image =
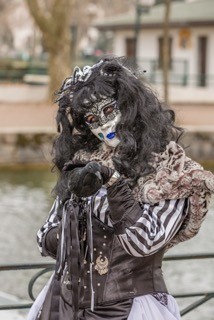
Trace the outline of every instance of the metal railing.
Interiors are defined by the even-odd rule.
[[[3,58],[0,58],[0,82],[25,82],[25,80],[27,75],[36,76],[40,75],[42,79],[42,76],[48,75],[47,63],[47,59],[43,59],[39,58],[37,59],[23,60]],[[208,74],[199,73],[198,74],[196,70],[193,74],[189,72],[189,61],[186,59],[173,59],[170,61],[169,78],[169,84],[172,85],[180,86],[213,87],[214,85],[214,74],[206,73]],[[157,84],[163,84],[163,70],[161,65],[161,61],[157,59],[145,58],[138,58],[138,63],[141,68],[147,71],[146,77],[150,83]],[[95,63],[100,57],[92,56],[86,58],[80,56],[73,62],[72,68],[76,65],[82,67],[85,65],[91,65]],[[130,63],[136,59],[130,59]]]
[[[29,264],[31,263],[27,263],[23,264],[14,264],[0,265],[0,272],[3,271],[12,271],[23,270],[42,269],[33,275],[29,281],[28,286],[28,294],[32,302],[27,303],[9,304],[4,305],[0,305],[0,311],[3,310],[23,309],[27,309],[31,307],[35,298],[33,292],[33,287],[37,279],[42,275],[50,271],[54,270],[55,263],[35,263]]]
[[[186,307],[180,311],[181,316],[183,316],[195,309],[206,302],[214,298],[214,288],[213,291],[209,292],[186,293],[184,294],[173,294],[173,295],[175,299],[184,298],[192,298],[196,297],[197,299],[199,296],[199,299],[190,304]],[[214,257],[214,253],[209,253],[205,254],[201,254],[175,255],[166,256],[163,261],[177,261],[190,260],[209,259],[213,259]]]
[[[193,73],[189,71],[189,61],[185,59],[172,59],[170,62],[170,67],[168,71],[168,75],[169,79],[168,81],[169,85],[185,87],[185,86],[202,87],[214,87],[214,74],[206,73],[208,74],[198,73],[195,69],[195,72]],[[163,84],[163,69],[161,65],[161,61],[157,59],[150,59],[138,58],[138,62],[141,69],[146,70],[145,78],[150,82],[148,83],[157,84]]]
[[[54,270],[54,263],[34,263],[30,264],[14,264],[0,265],[0,271],[8,271],[23,270],[42,269],[32,276],[28,284],[28,294],[32,302],[26,303],[0,305],[0,311],[2,310],[23,309],[27,309],[31,307],[33,302],[35,299],[33,292],[33,288],[36,281],[40,276],[50,271]],[[200,292],[180,294],[172,294],[176,299],[185,298],[200,298],[195,301],[180,311],[182,317],[183,316],[195,309],[201,305],[214,298],[214,291],[209,292]],[[167,262],[170,261],[196,260],[201,259],[214,259],[214,254],[208,254],[194,254],[172,255],[166,256],[163,260]]]

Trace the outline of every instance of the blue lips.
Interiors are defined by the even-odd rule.
[[[109,139],[113,139],[115,137],[116,133],[114,132],[110,132],[112,133],[108,133],[106,137]]]

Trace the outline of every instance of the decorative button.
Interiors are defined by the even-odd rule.
[[[97,286],[100,286],[100,283],[98,283]]]
[[[100,251],[100,255],[102,255],[102,251]]]
[[[106,246],[106,243],[103,243],[103,246]]]
[[[87,289],[87,286],[84,286],[84,289]]]
[[[95,251],[98,249],[94,248],[94,252]]]
[[[104,236],[105,240],[107,237],[105,234]]]

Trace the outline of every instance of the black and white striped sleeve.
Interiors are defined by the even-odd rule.
[[[140,205],[133,197],[131,191],[127,185],[123,181],[108,188],[107,192],[111,218],[112,220],[115,231],[123,247],[128,254],[138,257],[154,254],[156,252],[166,245],[175,235],[181,226],[186,216],[188,209],[188,199],[164,200],[152,205],[148,204]]]
[[[47,220],[46,220],[44,225],[41,227],[37,233],[37,241],[40,253],[44,256],[50,256],[55,257],[55,249],[51,250],[49,248],[50,246],[54,248],[56,247],[56,243],[57,239],[56,240],[59,223],[60,225],[61,218],[59,214],[59,208],[60,202],[59,198],[56,198],[50,211]],[[49,245],[47,243],[47,235],[51,236],[51,241],[54,242]]]
[[[168,200],[162,201],[155,205],[145,204],[142,213],[141,217],[132,225],[125,228],[124,232],[118,235],[120,241],[126,251],[131,255],[138,256],[149,255],[153,254],[166,245],[175,235],[179,229],[186,215],[187,210],[187,199],[179,199],[177,200]]]

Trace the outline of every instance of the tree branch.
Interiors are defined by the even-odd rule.
[[[168,104],[169,100],[168,92],[169,68],[170,58],[169,53],[170,45],[169,26],[170,12],[171,4],[171,0],[165,0],[165,6],[164,23],[163,30],[164,34],[163,39],[163,49],[162,47],[163,53],[163,74],[164,94],[164,99],[167,104]]]
[[[60,21],[65,23],[69,23],[71,14],[71,7],[73,0],[60,0],[62,1],[57,0],[53,0],[53,2],[51,8],[51,18],[53,27],[55,32],[60,36],[61,32],[63,32],[63,24],[61,23],[57,23],[56,25],[55,21]]]
[[[49,31],[49,25],[50,27],[49,19],[46,17],[45,16],[38,4],[38,0],[26,0],[27,4],[29,8],[30,12],[38,26],[41,30],[41,31],[45,33]]]

